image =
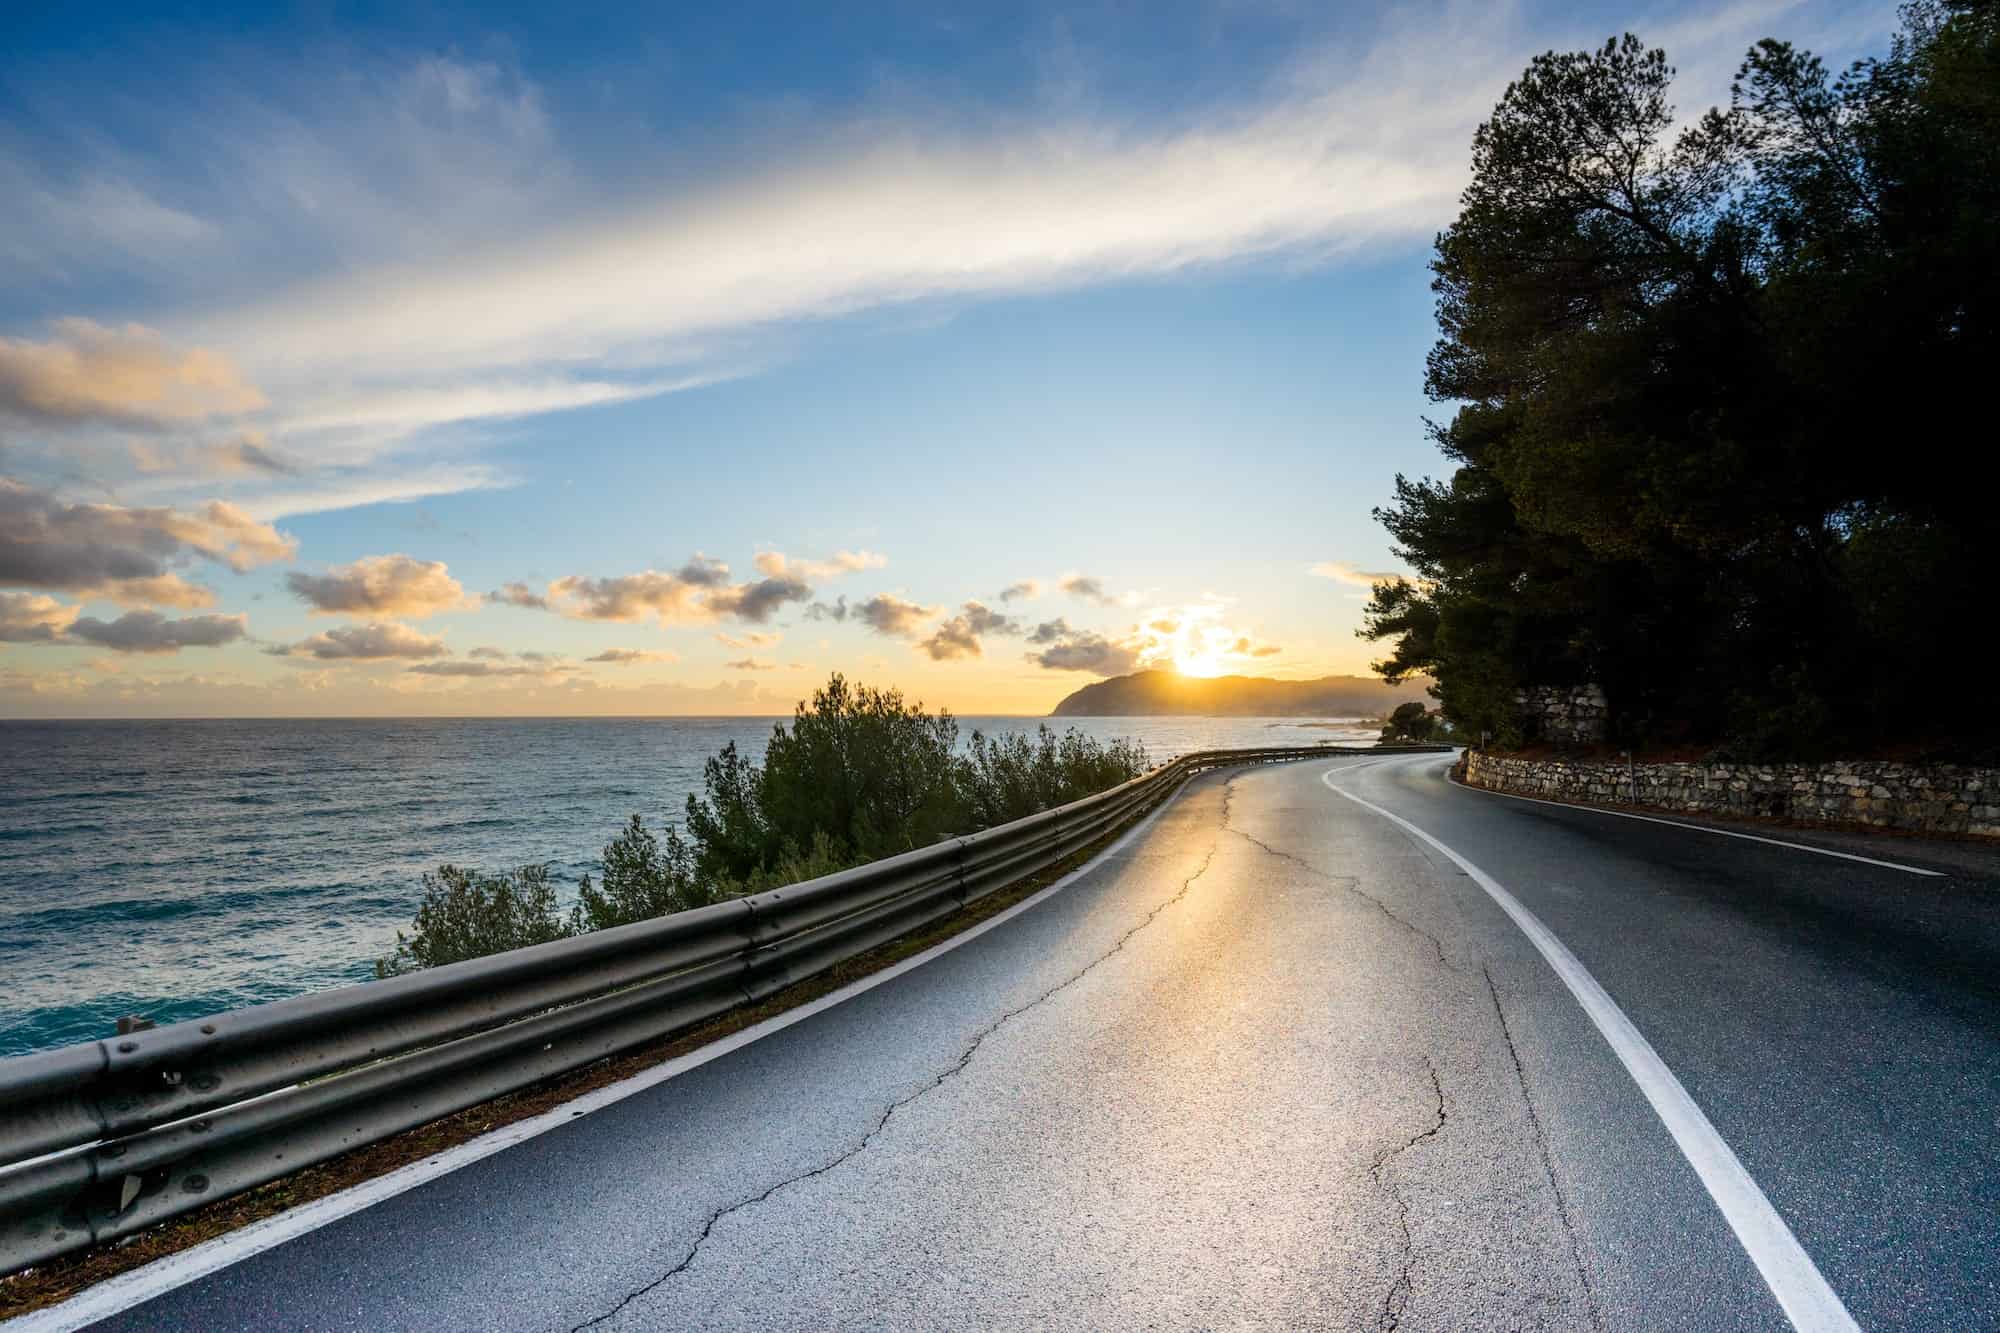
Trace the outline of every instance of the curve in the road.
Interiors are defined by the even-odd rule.
[[[943,950],[610,1094],[562,1108],[535,1130],[349,1201],[345,1214],[169,1290],[131,1288],[120,1305],[72,1306],[26,1327],[70,1327],[107,1314],[107,1329],[569,1329],[599,1318],[608,1329],[1214,1327],[1237,1323],[1362,1329],[1733,1330],[1832,1326],[1770,1284],[1694,1161],[1565,970],[1467,865],[1483,869],[1615,1001],[1859,1324],[1883,1330],[2000,1327],[2000,1167],[2000,858],[1934,843],[1900,844],[1896,855],[1949,876],[1908,876],[1831,835],[1798,835],[1865,854],[1834,860],[1773,839],[1699,837],[1700,827],[1469,794],[1428,760],[1299,765],[1208,776],[1066,884]]]
[[[1338,768],[1320,774],[1327,789],[1387,820],[1442,854],[1467,874],[1516,923],[1574,997],[1617,1056],[1703,1184],[1791,1322],[1802,1333],[1858,1333],[1858,1325],[1763,1191],[1679,1080],[1621,1008],[1554,933],[1497,880],[1452,847],[1402,817],[1341,787],[1333,780]]]

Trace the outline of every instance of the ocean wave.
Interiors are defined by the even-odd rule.
[[[39,839],[50,839],[79,834],[95,834],[107,832],[105,824],[94,822],[78,822],[74,823],[20,828],[0,828],[0,841],[27,841]]]

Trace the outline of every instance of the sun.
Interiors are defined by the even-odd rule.
[[[1175,669],[1181,675],[1198,678],[1210,678],[1220,675],[1225,668],[1218,653],[1213,648],[1204,646],[1197,648],[1191,647],[1178,650],[1174,658]]]

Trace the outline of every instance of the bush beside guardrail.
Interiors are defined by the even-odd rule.
[[[1084,849],[1173,793],[1189,777],[1212,768],[1381,751],[1322,746],[1191,753],[1107,791],[1003,825],[786,887],[636,923],[363,984],[0,1061],[0,1274],[144,1229],[168,1218],[498,1096],[576,1069],[759,999],[947,915]]]

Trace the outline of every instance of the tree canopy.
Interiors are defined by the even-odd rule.
[[[1748,52],[1728,106],[1683,124],[1672,105],[1668,57],[1627,34],[1594,51],[1537,56],[1473,137],[1471,182],[1432,259],[1440,337],[1427,362],[1427,394],[1456,410],[1431,432],[1454,469],[1445,480],[1396,478],[1394,500],[1376,513],[1419,578],[1376,587],[1363,635],[1393,641],[1382,675],[1431,674],[1444,714],[1464,732],[1523,740],[1516,689],[1596,681],[1606,692],[1614,741],[1724,743],[1743,754],[1809,754],[1919,739],[1918,673],[1950,663],[1984,601],[1977,555],[1995,480],[1994,451],[1977,387],[1995,360],[2000,271],[2000,3],[1912,3],[1888,53],[1833,76],[1813,55],[1769,39]]]

